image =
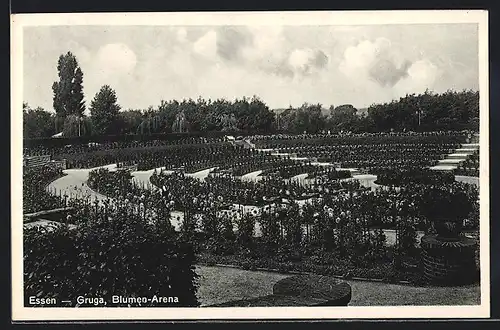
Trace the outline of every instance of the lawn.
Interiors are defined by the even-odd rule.
[[[390,306],[413,305],[480,305],[480,288],[478,284],[460,287],[416,287],[412,286],[360,281],[348,281],[352,288],[352,299],[349,306]],[[290,275],[269,272],[253,271],[222,267],[197,266],[196,271],[200,275],[199,282],[198,297],[202,305],[209,305],[233,300],[257,297],[263,295],[272,294],[272,286],[278,281]]]

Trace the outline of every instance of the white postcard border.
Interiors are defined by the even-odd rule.
[[[478,10],[434,10],[422,11],[304,12],[223,12],[185,13],[96,13],[74,14],[20,14],[11,16],[11,168],[11,188],[12,290],[12,319],[16,321],[110,320],[193,320],[216,319],[371,319],[386,318],[390,319],[425,318],[484,318],[490,315],[489,199],[489,100],[488,59],[488,12]],[[480,139],[480,230],[481,304],[476,306],[431,306],[313,307],[191,308],[32,308],[24,307],[23,294],[22,155],[22,129],[23,75],[23,41],[22,29],[27,26],[70,25],[262,25],[334,25],[339,26],[401,24],[447,24],[452,23],[478,23],[479,33]]]

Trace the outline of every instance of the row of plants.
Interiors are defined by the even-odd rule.
[[[342,181],[317,178],[314,184],[306,186],[294,181],[288,182],[279,177],[264,176],[259,182],[243,181],[230,175],[229,173],[218,173],[208,176],[203,182],[186,176],[179,172],[166,174],[165,172],[154,172],[150,179],[151,183],[165,192],[167,196],[183,208],[190,207],[200,207],[199,204],[211,195],[215,195],[226,202],[244,205],[260,205],[270,204],[277,199],[282,198],[293,200],[302,199],[306,196],[324,194],[335,194],[335,192],[344,189],[360,190],[361,187],[358,181]],[[111,185],[112,178],[108,181]],[[192,200],[196,201],[193,206]]]
[[[419,267],[419,259],[415,257],[400,258],[406,262],[400,262],[398,267],[394,267],[393,248],[387,247],[387,257],[375,263],[366,262],[364,266],[357,266],[352,264],[350,260],[340,256],[334,252],[319,251],[313,255],[303,256],[292,261],[288,258],[242,254],[228,255],[218,255],[210,253],[199,253],[197,263],[209,266],[222,265],[228,265],[240,267],[246,270],[268,270],[277,271],[282,273],[295,272],[313,273],[320,275],[341,277],[347,280],[354,278],[360,278],[370,280],[378,280],[388,283],[397,283],[402,281],[406,281],[416,285],[425,285]],[[418,255],[419,248],[416,252]]]
[[[300,174],[306,174],[310,172],[313,173],[318,168],[315,166],[310,164],[294,162],[290,165],[285,165],[279,164],[264,171],[261,175],[270,176],[277,176],[283,179],[289,179]]]
[[[425,133],[392,134],[390,133],[365,133],[345,135],[312,135],[308,134],[300,135],[276,135],[253,137],[250,140],[257,146],[263,148],[279,148],[309,146],[336,145],[342,145],[385,144],[389,145],[396,144],[450,144],[457,145],[464,143],[467,135],[463,132],[429,132]]]
[[[462,168],[458,168],[454,170],[454,174],[460,176],[467,176],[479,178],[480,174],[480,173],[479,169]]]
[[[46,165],[42,166],[32,167],[23,167],[23,213],[29,213],[62,207],[65,205],[60,198],[46,191],[47,186],[53,181],[63,176],[64,175],[61,169],[57,167]]]
[[[372,169],[371,173],[377,175],[377,180],[375,183],[382,185],[389,185],[400,186],[412,184],[432,184],[437,185],[453,183],[455,180],[453,173],[448,172],[434,171],[429,169],[416,167],[418,168],[413,168],[399,169],[395,168],[385,169]]]
[[[219,144],[197,144],[182,146],[163,146],[144,148],[114,149],[110,151],[101,151],[81,154],[59,155],[67,160],[68,168],[91,168],[116,163],[126,166],[134,165],[139,170],[149,170],[154,168],[163,167],[170,169],[184,167],[185,171],[194,172],[203,169],[215,166],[225,168],[235,166],[246,163],[253,157],[259,157],[260,152],[256,150],[221,143]],[[266,158],[270,158],[268,154]]]
[[[318,182],[307,187],[296,184],[289,184],[282,187],[283,182],[278,180],[269,180],[257,183],[243,182],[227,177],[217,177],[209,178],[204,182],[184,177],[182,174],[168,175],[157,174],[152,176],[152,182],[162,189],[162,193],[180,210],[198,212],[205,209],[213,199],[223,202],[224,207],[233,203],[243,204],[253,201],[269,207],[280,199],[292,201],[310,193],[318,193],[315,199],[305,205],[302,210],[319,210],[324,207],[324,203],[330,203],[332,208],[337,210],[340,216],[345,216],[354,208],[363,218],[370,228],[397,228],[399,217],[411,219],[416,228],[425,231],[431,227],[426,215],[430,209],[428,205],[433,198],[427,197],[427,192],[438,187],[446,187],[446,194],[461,192],[466,203],[460,203],[453,207],[452,211],[446,208],[440,217],[445,218],[457,211],[456,216],[466,220],[465,224],[468,229],[477,228],[479,219],[479,205],[477,199],[478,195],[477,186],[455,182],[451,184],[433,185],[407,185],[400,188],[388,189],[380,189],[373,191],[360,189],[359,182],[355,180],[349,181]],[[473,205],[471,210],[463,209],[468,205]],[[302,195],[294,189],[301,189]],[[316,213],[311,212],[309,218]]]
[[[347,170],[338,170],[332,167],[322,168],[320,168],[316,166],[309,172],[307,178],[310,179],[316,179],[321,178],[325,180],[330,180],[345,179],[353,177],[351,171]]]
[[[319,161],[336,163],[344,167],[353,167],[364,168],[385,166],[386,167],[424,167],[434,165],[446,154],[452,151],[457,146],[449,144],[392,144],[390,145],[384,144],[362,145],[322,146],[310,146],[280,149],[280,151],[285,152],[295,153],[302,157],[315,158]]]

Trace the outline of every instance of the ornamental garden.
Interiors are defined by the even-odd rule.
[[[465,130],[427,133],[274,134],[245,136],[237,143],[224,137],[178,137],[166,139],[73,144],[69,146],[42,145],[26,147],[26,155],[49,155],[52,161],[65,161],[67,170],[47,162],[35,166],[25,166],[23,170],[24,252],[25,301],[33,297],[55,298],[97,296],[112,301],[111,296],[140,297],[158,295],[179,298],[166,301],[161,306],[198,306],[196,265],[230,265],[248,270],[271,270],[285,273],[300,272],[351,280],[361,279],[418,286],[477,284],[479,273],[479,194],[477,185],[457,180],[454,171],[431,170],[443,159],[465,145],[471,133]],[[477,150],[456,170],[461,174],[476,163]],[[51,184],[63,180],[70,182],[67,189],[57,191]],[[137,306],[160,306],[155,303],[144,301]],[[83,179],[72,182],[77,172]],[[275,298],[266,299],[271,306]],[[130,305],[118,303],[112,306]]]

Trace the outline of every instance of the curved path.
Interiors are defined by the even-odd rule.
[[[148,187],[148,189],[158,189],[157,187],[151,184],[150,179],[152,175],[155,171],[158,172],[162,172],[168,174],[173,173],[173,171],[167,171],[166,172],[165,167],[161,167],[157,168],[145,171],[135,171],[131,172],[132,178],[133,176],[132,180],[137,184],[144,187]]]
[[[259,171],[254,171],[243,175],[241,176],[241,180],[246,181],[252,181],[256,182],[262,179],[262,178],[260,175],[264,172],[261,170],[257,170]]]
[[[210,173],[216,169],[218,167],[214,167],[192,173],[187,173],[186,176],[196,178],[202,181],[206,180],[205,179],[209,174]]]
[[[93,200],[96,199],[100,201],[108,198],[101,194],[96,192],[89,187],[86,182],[87,182],[90,171],[101,168],[106,168],[111,171],[116,171],[118,165],[114,164],[86,169],[69,169],[63,170],[64,176],[50,183],[47,187],[47,191],[57,194],[66,195],[70,198],[83,198],[88,197]]]

